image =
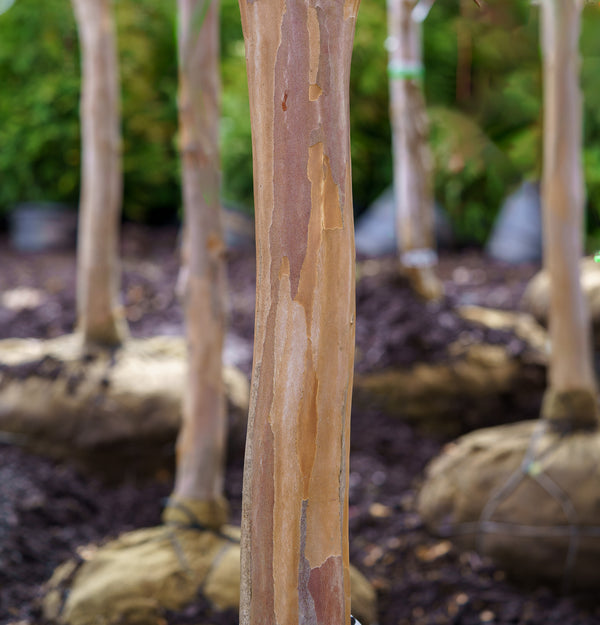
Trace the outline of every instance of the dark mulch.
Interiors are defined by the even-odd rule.
[[[161,503],[169,493],[170,483],[166,481],[142,485],[127,483],[111,488],[105,487],[95,479],[79,475],[70,467],[54,463],[46,459],[30,455],[18,448],[3,444],[0,448],[0,618],[3,623],[25,620],[35,623],[38,616],[35,601],[40,595],[40,585],[60,562],[75,555],[87,546],[119,533],[141,526],[156,525],[160,519]]]
[[[361,373],[391,367],[408,367],[417,362],[437,362],[449,359],[448,347],[450,343],[458,340],[464,345],[481,343],[506,345],[511,354],[518,356],[526,349],[526,343],[510,332],[490,328],[465,320],[456,313],[456,307],[474,304],[511,310],[518,307],[525,279],[534,273],[534,266],[519,267],[518,271],[500,263],[489,263],[482,269],[482,256],[471,253],[463,256],[443,258],[439,276],[444,280],[446,297],[438,301],[425,302],[413,294],[404,278],[399,276],[395,259],[372,260],[359,264],[359,281],[357,285],[356,370]],[[516,273],[521,280],[513,282],[513,288],[508,288],[501,280],[502,273]],[[459,287],[452,281],[460,279]]]
[[[545,588],[530,589],[511,584],[500,571],[473,553],[460,553],[447,542],[428,536],[415,509],[416,493],[424,466],[440,449],[444,441],[424,436],[405,423],[393,421],[370,407],[353,412],[350,488],[351,559],[374,583],[379,593],[380,625],[414,625],[494,623],[500,625],[576,625],[600,623],[600,606],[588,597],[562,597]],[[123,484],[109,487],[62,464],[28,454],[11,440],[0,442],[0,623],[41,623],[38,605],[42,584],[61,561],[126,530],[158,524],[163,500],[171,489],[169,477],[142,486],[127,480],[127,466],[123,466]],[[386,365],[407,365],[416,359],[432,361],[446,358],[445,346],[466,331],[470,340],[491,340],[509,345],[515,338],[501,333],[483,336],[481,328],[459,320],[452,310],[456,304],[479,304],[510,309],[517,306],[525,284],[536,267],[511,268],[485,259],[477,251],[443,256],[440,267],[449,300],[437,305],[425,305],[411,296],[404,283],[385,270],[365,278],[358,286],[357,346],[362,371]],[[12,251],[2,239],[0,249],[0,336],[54,336],[70,330],[75,318],[73,251],[25,255]],[[123,231],[124,301],[133,336],[182,332],[182,315],[174,293],[178,264],[175,230],[150,231],[131,227]],[[249,347],[253,332],[254,260],[249,252],[238,252],[229,257],[231,335],[228,340],[228,357],[250,373]],[[242,458],[229,458],[226,492],[232,504],[232,521],[238,521],[241,495]],[[196,623],[206,607],[201,600],[182,614],[164,614],[168,623]],[[236,625],[235,613],[212,614],[214,625]]]

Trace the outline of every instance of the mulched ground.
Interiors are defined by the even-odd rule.
[[[373,581],[379,593],[380,625],[488,624],[509,625],[580,625],[600,623],[600,602],[584,596],[562,597],[550,589],[518,587],[506,580],[503,573],[473,553],[459,553],[446,541],[428,536],[415,509],[415,496],[424,467],[446,441],[425,437],[406,424],[388,418],[371,408],[353,412],[350,488],[351,560]],[[64,465],[30,455],[0,434],[0,624],[41,624],[38,602],[43,583],[62,560],[85,552],[86,546],[107,540],[122,532],[159,523],[162,503],[172,487],[169,479],[142,485],[126,480],[118,486],[107,486]],[[445,346],[460,333],[467,333],[472,341],[482,340],[481,328],[458,319],[452,308],[458,304],[479,304],[510,309],[517,307],[526,282],[537,268],[532,266],[514,268],[487,260],[476,251],[441,255],[440,272],[448,297],[444,303],[426,305],[412,297],[405,284],[392,276],[391,262],[361,264],[362,278],[357,289],[357,368],[362,372],[389,365],[405,365],[417,359],[431,362],[446,358]],[[54,336],[71,330],[75,319],[73,251],[26,255],[12,251],[4,238],[0,240],[0,337]],[[178,267],[176,230],[151,231],[129,226],[123,231],[124,303],[133,336],[181,333],[182,315],[174,293]],[[254,262],[251,250],[230,254],[230,330],[225,357],[250,373],[254,301]],[[242,458],[229,458],[226,492],[232,504],[232,521],[238,521],[241,495]],[[201,601],[181,615],[165,614],[167,623],[195,623],[204,606]],[[483,338],[512,346],[517,352],[520,344],[504,332]],[[231,613],[212,616],[214,625],[235,625],[238,617]]]

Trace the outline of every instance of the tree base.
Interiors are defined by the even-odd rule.
[[[0,341],[0,430],[5,437],[44,455],[71,461],[84,470],[93,472],[109,480],[121,480],[125,475],[144,477],[174,467],[174,444],[179,430],[185,375],[185,343],[181,337],[157,337],[146,339],[131,339],[119,349],[84,349],[78,335],[66,335],[53,340],[11,339]],[[226,366],[223,372],[226,390],[230,423],[230,440],[237,449],[243,450],[250,384],[243,373]]]
[[[74,625],[93,625],[97,623],[127,625],[148,625],[164,623],[165,610],[177,611],[192,603],[200,592],[216,610],[235,609],[239,599],[239,530],[225,525],[219,533],[166,525],[127,533],[100,548],[81,562],[71,560],[59,566],[48,583],[48,590],[43,602],[44,617],[55,623]]]
[[[47,585],[47,593],[43,600],[44,618],[61,625],[163,625],[166,610],[179,611],[200,600],[207,605],[207,612],[232,611],[232,622],[237,622],[240,596],[240,560],[239,529],[225,525],[218,531],[205,531],[178,525],[167,525],[158,527],[133,531],[93,551],[89,547],[83,561],[70,560],[58,567]],[[376,622],[376,602],[374,589],[357,570],[351,567],[352,611],[364,625]],[[211,615],[205,615],[205,621],[199,617],[198,625],[208,625]]]
[[[433,301],[441,299],[444,294],[443,284],[436,274],[435,266],[425,266],[423,267],[401,267],[401,273],[407,277],[414,291],[422,298],[429,301]]]
[[[567,391],[558,391],[550,387],[545,394],[541,412],[541,416],[550,422],[556,431],[566,433],[576,430],[595,430],[598,426],[598,403],[595,392],[587,389],[575,389]]]
[[[419,498],[419,510],[427,525],[436,533],[453,539],[461,546],[491,557],[513,577],[531,582],[555,583],[574,588],[596,587],[600,581],[600,570],[597,565],[600,554],[600,468],[600,434],[581,431],[566,435],[558,433],[545,419],[472,432],[461,438],[430,464]]]
[[[218,499],[206,501],[201,501],[183,498],[172,494],[169,498],[167,505],[162,516],[162,520],[165,525],[171,525],[177,527],[184,527],[193,525],[198,529],[209,529],[217,532],[221,527],[225,525],[229,516],[229,504],[223,496]]]

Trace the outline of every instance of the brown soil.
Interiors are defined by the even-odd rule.
[[[505,579],[504,573],[473,553],[460,553],[447,542],[428,536],[415,509],[415,495],[424,466],[440,449],[445,441],[425,437],[403,422],[391,420],[373,409],[365,408],[353,412],[350,488],[351,559],[374,583],[379,593],[379,625],[489,624],[506,625],[582,625],[600,623],[600,603],[589,596],[560,596],[550,589],[517,587]],[[43,586],[57,564],[71,556],[84,556],[87,545],[100,543],[126,530],[159,524],[161,507],[171,488],[170,476],[144,485],[134,483],[123,466],[123,484],[109,487],[62,464],[28,454],[14,440],[0,434],[0,624],[42,623],[38,602]],[[446,346],[461,333],[467,333],[473,341],[503,342],[517,352],[522,344],[508,333],[491,333],[459,319],[453,311],[456,304],[478,304],[509,309],[516,308],[526,283],[537,267],[511,267],[491,261],[474,251],[442,255],[440,270],[448,298],[440,304],[425,304],[412,296],[405,283],[393,277],[391,260],[359,266],[364,276],[357,287],[357,369],[367,371],[391,365],[403,366],[419,360],[434,361],[447,358]],[[73,251],[32,254],[16,253],[3,238],[0,242],[0,337],[51,337],[71,330],[75,319]],[[127,226],[123,232],[124,303],[133,336],[182,333],[182,314],[174,293],[178,266],[177,233],[173,230],[147,230]],[[230,334],[226,356],[250,374],[254,300],[254,260],[251,252],[235,252],[229,257],[230,301]],[[228,467],[226,493],[232,505],[232,522],[239,522],[242,470],[242,457],[230,457]],[[167,623],[195,623],[206,606],[201,600],[182,614],[164,614]],[[229,613],[211,616],[214,624],[236,625],[237,615]],[[497,414],[487,415],[486,422],[505,421],[501,405]]]

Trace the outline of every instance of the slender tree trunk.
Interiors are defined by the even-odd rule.
[[[546,395],[543,412],[544,416],[561,422],[568,421],[570,425],[595,425],[597,421],[596,392],[591,356],[591,332],[589,315],[580,284],[579,265],[583,252],[584,185],[581,159],[582,141],[582,108],[579,81],[579,41],[582,0],[542,0],[542,31],[544,66],[544,166],[543,170],[544,232],[544,263],[550,277],[550,319],[549,323],[552,351],[549,373],[549,390]]]
[[[183,406],[183,420],[177,444],[177,468],[173,499],[190,505],[205,524],[218,525],[226,521],[227,509],[223,495],[224,462],[226,429],[224,386],[222,376],[222,354],[225,326],[225,266],[220,204],[220,164],[218,132],[220,109],[219,48],[219,17],[218,0],[178,0],[179,24],[179,115],[183,177],[183,198],[185,218],[183,292],[188,350],[188,375]]]
[[[457,22],[457,56],[456,79],[456,102],[463,104],[468,103],[472,95],[472,79],[471,79],[473,60],[473,42],[471,33],[465,22],[468,18],[467,6],[473,6],[469,0],[461,0],[460,5],[460,21]]]
[[[421,83],[423,70],[421,43],[421,24],[413,18],[414,0],[388,0],[390,107],[393,135],[394,185],[397,219],[397,236],[401,266],[418,293],[427,298],[436,298],[442,295],[442,286],[436,276],[437,255],[435,249],[432,180],[432,159],[428,144],[428,123]]]
[[[81,124],[82,128],[82,175],[79,220],[77,265],[78,270],[77,295],[78,328],[86,344],[119,345],[126,333],[126,324],[118,304],[119,277],[118,256],[118,234],[122,196],[122,180],[120,146],[118,69],[111,0],[72,0],[78,26],[82,58]]]
[[[242,589],[240,617],[241,625],[340,625],[349,623],[350,597],[348,542],[348,488],[349,426],[354,354],[354,252],[349,131],[349,73],[358,0],[239,0],[246,48],[253,141],[257,252],[257,301],[253,374],[244,477],[242,523]]]

